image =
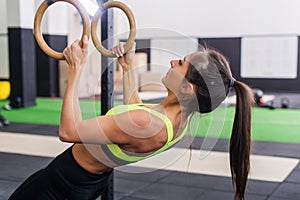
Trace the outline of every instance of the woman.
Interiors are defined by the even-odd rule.
[[[124,87],[124,105],[115,107],[104,116],[100,116],[92,119],[82,120],[78,97],[78,85],[83,65],[87,57],[88,39],[84,38],[82,49],[77,41],[67,47],[63,53],[69,65],[69,78],[63,102],[59,132],[59,136],[62,141],[75,143],[74,145],[58,156],[45,168],[32,175],[13,193],[10,199],[73,199],[94,199],[102,193],[112,168],[118,166],[138,161],[157,154],[173,146],[183,137],[186,131],[188,117],[194,112],[207,113],[218,107],[228,94],[230,87],[235,88],[237,97],[236,111],[230,145],[230,163],[233,182],[235,186],[235,199],[244,199],[245,191],[249,169],[250,139],[250,125],[251,105],[253,101],[252,94],[249,87],[233,78],[227,60],[219,53],[213,50],[205,49],[186,56],[183,60],[174,60],[170,61],[171,68],[162,81],[168,91],[168,96],[158,105],[144,105],[139,97],[135,85],[132,61],[134,54],[134,45],[125,56],[122,43],[112,49],[124,71],[123,83]]]

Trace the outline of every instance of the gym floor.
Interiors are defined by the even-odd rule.
[[[162,199],[187,200],[191,199],[216,200],[216,199],[229,200],[233,200],[232,186],[228,171],[219,169],[228,164],[219,161],[225,159],[228,151],[228,139],[218,139],[213,148],[207,156],[198,159],[197,155],[192,154],[192,159],[188,167],[188,162],[179,159],[175,162],[171,164],[158,166],[153,165],[149,168],[145,168],[146,164],[134,165],[127,168],[114,170],[114,195],[116,200],[158,200]],[[18,185],[27,177],[35,171],[41,168],[49,163],[54,155],[62,151],[62,149],[67,148],[68,144],[63,145],[56,139],[58,127],[57,125],[47,125],[11,122],[10,126],[0,128],[0,200],[6,200]],[[246,195],[248,200],[298,200],[300,197],[300,170],[299,157],[300,143],[289,143],[254,141],[252,149],[252,169]],[[299,109],[300,95],[294,94],[274,94],[276,98],[274,100],[274,105],[279,107],[281,99],[284,97],[290,98],[290,108]],[[192,152],[196,152],[203,148],[204,137],[196,137],[193,141]],[[185,152],[186,148],[178,145],[175,152]],[[143,169],[148,172],[142,173],[133,173],[128,171],[137,171]]]

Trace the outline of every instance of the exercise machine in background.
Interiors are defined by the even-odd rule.
[[[0,84],[0,100],[5,100],[9,97],[11,88],[10,87],[10,82],[8,81],[2,81],[1,79]],[[0,110],[0,127],[7,126],[8,126],[10,122],[1,114],[1,107]]]
[[[275,109],[274,102],[273,100],[267,101],[265,98],[264,92],[260,89],[257,88],[253,89],[253,92],[256,104],[259,107],[263,107],[271,109]],[[282,98],[281,101],[281,108],[285,108],[283,109],[289,108],[289,104],[290,102],[288,98]]]

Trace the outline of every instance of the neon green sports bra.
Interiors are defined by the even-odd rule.
[[[129,111],[143,109],[141,110],[145,110],[164,121],[165,124],[167,129],[168,138],[165,144],[159,149],[146,155],[142,154],[134,155],[134,153],[124,151],[116,144],[111,144],[101,145],[101,147],[103,151],[110,160],[119,165],[123,165],[136,162],[153,156],[158,154],[164,151],[169,148],[175,144],[181,139],[182,139],[186,132],[188,126],[188,122],[187,124],[182,132],[179,136],[174,139],[173,138],[173,126],[169,118],[161,113],[158,112],[149,108],[145,107],[145,105],[152,105],[150,104],[131,104],[127,105],[121,105],[113,107],[113,108],[106,113],[106,115],[114,115],[123,113]]]

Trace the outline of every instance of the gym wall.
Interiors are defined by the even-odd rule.
[[[250,0],[246,1],[234,0],[228,0],[224,1],[216,0],[188,0],[184,1],[172,0],[165,0],[161,1],[157,0],[152,1],[146,0],[140,0],[136,1],[128,0],[121,0],[125,3],[134,11],[138,29],[150,28],[154,28],[166,30],[171,30],[186,36],[203,38],[212,37],[240,37],[245,35],[296,34],[300,35],[300,26],[297,19],[300,19],[300,14],[299,9],[300,5],[300,1],[296,0],[263,0]],[[127,22],[124,16],[116,21],[120,32],[126,30]],[[150,31],[148,35],[137,35],[143,37],[155,37]]]
[[[69,10],[69,5],[66,3],[57,3],[52,5],[46,11],[43,17],[41,28],[45,42],[52,48],[58,52],[62,52],[65,47],[67,46],[68,42],[69,22],[68,24]],[[60,92],[59,81],[59,62],[55,59],[50,57],[43,52],[36,43],[36,62],[37,84],[37,96],[46,97],[58,97]],[[40,0],[36,0],[36,10],[42,1]]]
[[[244,79],[240,76],[241,46],[237,45],[244,36],[300,35],[300,26],[295,19],[300,19],[300,12],[297,11],[300,6],[300,1],[296,0],[267,0],[263,1],[259,0],[246,1],[232,0],[223,1],[215,0],[198,0],[176,1],[172,0],[156,1],[141,0],[137,1],[123,0],[119,0],[125,3],[131,8],[135,15],[138,29],[137,39],[142,40],[149,40],[152,47],[163,49],[172,49],[173,53],[164,53],[167,57],[153,49],[149,54],[154,65],[149,67],[153,73],[159,73],[164,76],[170,59],[180,57],[190,51],[197,49],[196,43],[200,40],[205,40],[213,44],[232,60],[233,71],[236,77],[241,79],[254,86],[267,86],[261,89],[276,90],[295,91],[299,76],[299,55],[298,58],[298,75],[296,80],[287,80],[281,79],[277,80],[263,79]],[[43,30],[47,37],[51,37],[50,41],[66,41],[69,43],[80,37],[82,28],[79,15],[72,8],[72,6],[68,5],[67,11],[59,12],[62,8],[56,9],[51,9],[49,15],[44,17]],[[101,60],[100,56],[91,43],[92,58],[85,70],[80,89],[82,96],[88,96],[99,92],[101,88],[95,87],[99,81],[100,66]],[[19,0],[0,0],[0,66],[0,78],[9,78],[8,42],[7,29],[7,1],[16,2]],[[115,8],[114,28],[116,37],[115,40],[125,39],[128,37],[121,34],[128,29],[128,23],[126,18],[122,12]],[[54,95],[60,93],[58,88],[48,81],[45,87],[51,86],[55,90]],[[32,26],[33,22],[33,18],[27,17],[21,20],[25,20]],[[57,63],[53,64],[53,61],[45,61],[49,67],[54,65],[57,70]],[[35,8],[43,1],[41,0],[35,0]],[[281,85],[275,88],[268,88],[275,85]],[[223,43],[228,45],[224,51]],[[53,93],[46,91],[50,97]],[[56,70],[54,74],[60,74]],[[53,81],[57,84],[58,80]],[[68,19],[66,22],[62,19]],[[50,88],[41,88],[46,90]],[[233,43],[227,41],[234,41]],[[233,49],[235,53],[231,52]],[[49,74],[53,73],[48,71]]]
[[[254,88],[259,88],[265,91],[274,92],[300,92],[300,87],[299,89],[300,81],[300,66],[299,62],[300,54],[300,40],[298,36],[297,46],[297,53],[296,68],[296,72],[295,77],[291,78],[272,77],[272,78],[261,77],[243,77],[241,71],[242,64],[241,58],[242,60],[241,52],[242,54],[241,45],[242,38],[236,38],[200,38],[199,41],[200,44],[205,44],[215,48],[222,52],[229,60],[233,75],[237,80],[240,80],[248,84]],[[279,49],[283,55],[287,49]],[[287,66],[283,65],[284,70],[288,70]],[[265,59],[258,56],[257,55],[257,59]],[[272,66],[268,66],[269,69],[272,70]],[[270,52],[267,53],[270,54]]]
[[[4,79],[8,79],[9,77],[8,50],[8,44],[7,25],[7,16],[6,1],[0,0],[0,42],[0,78]]]
[[[35,45],[34,38],[32,32],[33,25],[31,20],[34,14],[34,7],[33,2],[20,1],[16,0],[6,1],[7,10],[10,12],[7,12],[7,25],[8,41],[9,49],[8,47],[9,71],[9,79],[11,83],[10,105],[13,107],[21,107],[32,106],[36,105],[35,99],[36,95],[36,76],[35,49]]]
[[[205,43],[219,50],[229,58],[234,76],[238,79],[247,83],[253,87],[257,87],[269,91],[299,92],[300,74],[300,47],[298,37],[300,34],[300,26],[297,21],[291,19],[300,19],[300,12],[297,11],[300,6],[300,1],[294,0],[287,2],[283,0],[270,0],[262,1],[258,0],[248,1],[231,0],[225,1],[211,0],[213,1],[198,0],[200,1],[189,0],[182,2],[169,0],[159,1],[149,1],[145,0],[135,1],[124,0],[134,11],[137,20],[138,34],[138,38],[151,38],[151,44],[156,43],[155,40],[161,40],[160,44],[162,49],[164,48],[168,49],[171,45],[167,45],[168,41],[175,41],[179,42],[183,37],[177,37],[180,35],[189,38],[197,38],[201,44]],[[283,48],[281,45],[276,46],[276,42],[269,45],[271,47],[275,45],[276,51],[270,49],[274,62],[285,53],[291,52],[295,53],[292,69],[294,75],[282,78],[280,74],[271,76],[267,75],[265,77],[260,75],[247,77],[242,76],[242,39],[251,37],[262,37],[267,41],[274,37],[276,38],[293,37],[297,46],[295,52],[292,45],[287,45]],[[118,30],[128,30],[126,19],[122,14],[118,14],[118,20],[116,20]],[[152,55],[151,63],[157,63],[163,55]],[[185,42],[180,46],[173,45],[175,51],[179,49],[185,49]],[[160,70],[163,75],[165,69],[156,67],[154,70]],[[282,66],[285,70],[290,68],[285,62]],[[269,66],[270,70],[275,68],[270,61]],[[261,56],[256,59],[266,59]],[[168,61],[164,60],[166,66]],[[262,74],[267,72],[261,71]],[[268,59],[272,59],[270,55]],[[258,45],[258,52],[260,50]],[[155,47],[160,48],[156,45]]]
[[[82,97],[89,97],[95,95],[99,95],[101,90],[100,78],[101,76],[101,55],[96,49],[93,44],[91,39],[90,38],[89,49],[89,57],[85,66],[82,72],[82,75],[80,80],[79,91],[79,96]],[[68,32],[68,44],[70,44],[76,40],[81,38],[82,32],[82,25],[81,18],[77,11],[73,6],[69,5],[68,4],[69,12],[69,19],[68,23],[69,27]],[[99,29],[98,36],[100,36],[100,24],[98,25]],[[61,75],[60,78],[62,78]],[[62,91],[59,92],[62,93]]]

